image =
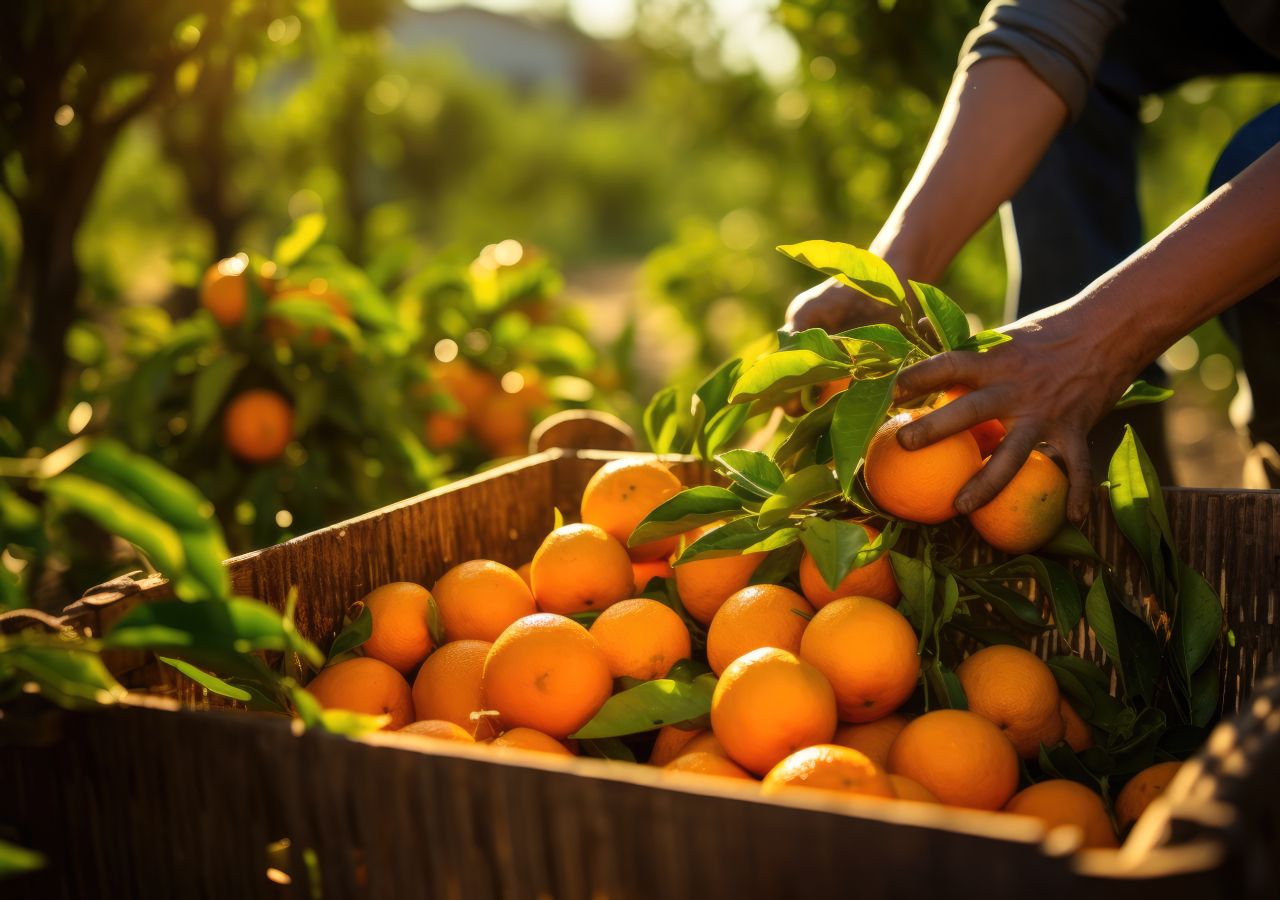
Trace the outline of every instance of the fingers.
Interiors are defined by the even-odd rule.
[[[1003,439],[982,469],[962,488],[955,501],[957,512],[967,514],[989,502],[1015,475],[1039,441],[1037,428],[1029,422],[1016,427]]]
[[[906,368],[899,374],[895,387],[895,400],[901,402],[947,388],[957,383],[974,384],[976,371],[981,365],[981,354],[951,351],[937,355]]]
[[[1078,525],[1084,521],[1088,513],[1092,494],[1093,480],[1090,456],[1086,441],[1079,433],[1072,432],[1061,443],[1060,451],[1064,461],[1069,482],[1067,505],[1067,515],[1070,521]]]
[[[902,428],[898,433],[898,441],[905,449],[916,450],[993,418],[998,417],[1002,411],[997,403],[998,391],[990,388],[968,394],[941,407]]]

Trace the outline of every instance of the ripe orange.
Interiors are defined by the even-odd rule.
[[[532,592],[531,569],[531,562],[526,562],[517,568],[516,571]]]
[[[773,647],[796,653],[800,651],[801,637],[809,620],[814,614],[814,609],[803,597],[788,588],[767,584],[746,587],[730,596],[715,614],[707,634],[706,649],[708,663],[715,674],[720,675],[731,662],[751,651],[763,647]]]
[[[836,729],[835,698],[830,685],[817,669],[790,652],[774,648],[760,648],[738,658],[724,670],[713,693],[711,715],[713,732],[731,759],[754,774],[764,775],[781,760],[798,749],[830,741]]]
[[[896,774],[889,774],[889,779],[893,787],[896,796],[899,800],[919,802],[938,803],[938,799],[925,787],[912,779]]]
[[[968,432],[960,432],[919,450],[906,450],[898,443],[897,436],[901,427],[929,413],[929,409],[916,409],[902,412],[881,425],[869,443],[864,466],[864,475],[870,496],[880,508],[899,518],[927,524],[937,524],[957,516],[953,502],[961,489],[980,469],[983,462],[976,443]]]
[[[485,708],[496,710],[506,727],[525,726],[562,739],[586,724],[609,697],[613,685],[607,662],[596,640],[580,624],[561,616],[542,613],[522,618],[507,628],[491,647],[484,663],[482,687]]]
[[[441,720],[420,720],[400,728],[398,733],[439,740],[456,741],[466,743],[474,743],[474,739],[470,733],[453,722]]]
[[[1049,829],[1061,826],[1073,826],[1082,832],[1084,848],[1105,848],[1118,846],[1116,836],[1101,797],[1083,785],[1066,779],[1052,779],[1035,784],[1015,794],[1005,807],[1006,812],[1037,818]]]
[[[657,578],[667,579],[673,577],[674,571],[668,559],[657,559],[655,560],[633,561],[632,566],[636,594],[642,593],[652,579]]]
[[[500,457],[525,455],[528,451],[527,441],[531,426],[528,408],[518,396],[501,391],[488,395],[471,419],[471,425],[479,439],[491,453]]]
[[[818,393],[815,405],[819,406],[825,403],[833,397],[847,389],[852,379],[850,375],[849,377],[840,378],[824,383]]]
[[[202,278],[199,296],[201,304],[223,328],[233,328],[242,321],[248,305],[246,278],[247,259],[242,254],[218,261],[207,269]]]
[[[708,752],[728,758],[728,754],[712,730],[706,730],[699,733],[685,744],[675,755],[677,757],[688,753],[701,752]]]
[[[956,671],[967,698],[969,710],[996,724],[1008,736],[1021,758],[1037,757],[1041,743],[1050,747],[1062,740],[1065,727],[1059,708],[1059,691],[1051,670],[1041,659],[1025,649],[1006,645],[993,645],[978,651],[963,661]]]
[[[1064,723],[1064,734],[1063,738],[1071,749],[1078,753],[1094,746],[1091,728],[1077,712],[1065,696],[1060,696],[1059,705],[1059,711]]]
[[[445,644],[427,658],[419,670],[412,689],[416,718],[451,721],[473,736],[490,734],[489,719],[473,720],[470,715],[483,709],[481,678],[485,658],[491,645],[488,641],[460,640]]]
[[[676,612],[664,604],[648,599],[628,599],[615,604],[604,611],[591,626],[590,632],[599,643],[613,677],[629,677],[645,681],[664,677],[669,669],[679,660],[689,658],[691,654],[691,639],[687,627]]]
[[[878,600],[864,597],[845,597],[830,603],[817,613],[804,631],[800,651],[801,658],[813,665],[825,676],[834,690],[841,720],[856,723],[873,721],[895,711],[914,691],[920,672],[917,637],[907,619],[894,608]]]
[[[390,721],[383,729],[397,730],[414,721],[413,698],[408,684],[400,673],[385,663],[369,657],[357,657],[327,667],[314,677],[306,687],[324,709],[339,709],[370,715],[390,715]]]
[[[688,772],[692,773],[745,780],[754,780],[748,772],[726,757],[704,752],[696,752],[676,757],[663,767],[664,771]]]
[[[281,456],[292,438],[293,422],[293,411],[286,399],[274,391],[262,389],[250,389],[242,392],[230,401],[223,414],[223,441],[234,455],[247,462],[258,463],[270,462]]]
[[[1122,832],[1134,823],[1146,809],[1165,789],[1181,766],[1180,762],[1162,762],[1144,769],[1127,782],[1115,800],[1115,812],[1118,826]]]
[[[867,565],[851,569],[834,590],[830,588],[820,572],[811,554],[805,549],[799,567],[799,579],[801,588],[805,596],[815,607],[820,609],[835,599],[852,596],[865,596],[880,600],[891,605],[896,605],[901,595],[891,567],[889,556],[885,554]],[[863,524],[869,541],[876,539],[881,532],[876,528]]]
[[[917,781],[943,804],[987,810],[1000,810],[1015,792],[1019,778],[1019,763],[1014,747],[995,725],[975,713],[959,710],[944,709],[932,711],[909,722],[892,745],[889,758],[889,771]]]
[[[436,409],[428,414],[424,423],[424,439],[430,449],[437,451],[447,450],[457,445],[465,437],[467,427],[465,417],[460,414]]]
[[[991,455],[1006,435],[1006,430],[1003,424],[997,419],[991,419],[973,426],[968,429],[978,445],[980,453],[984,458]],[[962,397],[971,392],[971,389],[963,385],[955,385],[943,393],[934,404],[934,409],[939,408]]]
[[[371,635],[362,646],[364,655],[385,662],[405,676],[420,664],[432,650],[432,642],[429,626],[431,594],[422,586],[409,582],[394,582],[377,588],[364,597],[363,601],[372,618]]]
[[[853,749],[833,744],[818,744],[800,750],[788,756],[771,769],[763,781],[763,793],[770,794],[797,788],[808,788],[846,794],[856,794],[887,798],[896,796],[888,775],[865,755]]]
[[[883,768],[887,767],[890,747],[908,721],[904,716],[893,714],[867,723],[841,725],[837,730],[832,742],[861,752],[879,767]]]
[[[1050,458],[1036,450],[1032,450],[1030,455],[1010,482],[990,501],[969,514],[970,522],[987,543],[1007,553],[1016,554],[1034,551],[1053,537],[1066,521],[1067,478]]]
[[[708,732],[701,729],[684,730],[674,725],[666,725],[659,730],[648,760],[648,764],[660,767],[665,765],[673,759],[693,740],[699,736]]]
[[[762,552],[715,558],[694,560],[675,567],[676,588],[682,603],[689,615],[705,626],[710,624],[716,612],[729,596],[747,586],[755,570],[767,554]],[[700,537],[714,529],[700,529],[696,536]]]
[[[512,622],[537,611],[533,596],[529,588],[517,572],[502,564],[491,560],[471,560],[453,567],[434,584],[433,591],[446,641],[469,639],[493,642]]]
[[[669,471],[667,466],[653,459],[639,458],[613,460],[597,470],[585,487],[581,502],[581,521],[600,527],[625,546],[635,528],[655,508],[681,490],[683,484]],[[668,558],[676,548],[679,536],[672,537],[628,548],[632,557],[638,560]]]
[[[575,755],[564,743],[542,732],[527,727],[516,727],[505,732],[491,741],[490,746],[502,749],[514,749],[546,753],[565,756]]]
[[[585,523],[566,525],[552,531],[543,541],[531,563],[532,590],[540,610],[564,615],[591,610],[603,610],[618,601],[631,597],[634,588],[631,561],[623,545],[596,526]]]

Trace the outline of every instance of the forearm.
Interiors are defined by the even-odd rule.
[[[903,277],[929,282],[937,281],[961,247],[1024,182],[1066,120],[1067,108],[1062,99],[1023,62],[1008,57],[982,61],[956,76],[924,154],[913,177],[870,249],[888,260]]]

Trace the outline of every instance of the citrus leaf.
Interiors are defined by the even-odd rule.
[[[643,413],[643,427],[651,450],[658,454],[687,452],[691,445],[692,418],[689,404],[678,387],[668,386],[655,393]]]
[[[789,463],[807,449],[811,448],[821,435],[825,434],[831,425],[839,398],[845,393],[841,392],[805,415],[797,421],[791,433],[774,452],[774,459],[781,464]]]
[[[363,645],[372,634],[372,613],[363,601],[356,601],[348,610],[345,617],[346,623],[331,644],[325,665],[329,665],[339,658],[351,653]],[[433,641],[437,637],[433,634]]]
[[[0,881],[17,875],[42,869],[47,865],[47,859],[42,853],[0,840]]]
[[[786,477],[782,484],[772,496],[761,505],[759,515],[759,526],[769,527],[785,520],[795,511],[805,505],[824,501],[838,495],[840,491],[835,474],[828,466],[813,464]]]
[[[780,401],[787,392],[803,386],[829,381],[849,374],[850,366],[830,361],[810,350],[800,349],[775,352],[760,358],[744,370],[733,387],[729,402],[740,403],[757,400]]]
[[[837,396],[830,432],[840,488],[846,497],[852,492],[854,480],[874,434],[883,423],[892,400],[896,374],[880,378],[853,381],[847,390]]]
[[[1160,403],[1172,397],[1175,392],[1171,389],[1152,385],[1141,379],[1137,379],[1127,388],[1122,396],[1115,404],[1114,409],[1119,410],[1141,405]]]
[[[852,362],[850,357],[832,338],[826,331],[820,328],[813,328],[798,332],[779,332],[778,350],[809,350],[826,360],[847,366]]]
[[[192,411],[187,433],[193,438],[199,437],[216,414],[236,377],[248,362],[244,355],[227,353],[219,356],[210,363],[198,369],[192,383]]]
[[[757,552],[768,552],[789,544],[800,539],[800,529],[783,524],[761,529],[753,517],[744,517],[712,530],[689,545],[675,562],[677,566],[702,558],[717,558]]]
[[[858,554],[869,542],[866,530],[859,524],[840,520],[812,517],[805,520],[801,533],[801,540],[812,558],[828,587],[834,591],[853,568]]]
[[[709,714],[716,681],[714,675],[704,674],[688,682],[669,678],[649,681],[620,692],[610,697],[591,720],[570,737],[576,739],[596,739],[622,736],[650,731],[664,726],[688,721]]]
[[[278,239],[273,252],[273,258],[277,265],[288,268],[298,262],[316,243],[324,232],[327,222],[323,213],[315,212],[303,215],[294,220],[288,230]]]
[[[1051,539],[1039,548],[1038,553],[1044,553],[1061,556],[1090,559],[1096,561],[1102,560],[1088,539],[1080,530],[1067,521]]]
[[[889,359],[901,359],[911,352],[913,345],[897,327],[889,324],[878,323],[859,327],[840,333],[836,337],[863,344],[873,344]],[[861,353],[862,348],[855,352]]]
[[[253,698],[249,691],[235,686],[184,661],[163,656],[158,656],[159,661],[175,669],[188,678],[215,694],[242,702],[250,702]]]
[[[942,291],[928,284],[910,281],[910,284],[921,307],[939,339],[944,350],[955,350],[970,337],[967,318],[958,305]]]
[[[849,244],[820,240],[813,240],[795,244],[778,246],[778,250],[789,257],[816,270],[833,277],[844,284],[885,303],[897,306],[905,300],[905,293],[900,281],[892,269],[883,259],[868,251]]]
[[[983,352],[1012,340],[1011,336],[1002,332],[991,330],[984,330],[967,338],[955,349],[966,352]]]
[[[768,455],[758,451],[735,449],[715,456],[715,461],[720,471],[734,483],[760,499],[767,499],[780,488],[784,480],[783,472]]]
[[[699,486],[684,490],[671,497],[652,510],[632,533],[627,544],[632,547],[684,533],[694,528],[743,512],[743,499],[728,489],[715,486]]]

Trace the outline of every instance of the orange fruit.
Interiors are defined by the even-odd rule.
[[[683,605],[690,616],[705,626],[710,624],[717,610],[730,596],[748,585],[754,572],[767,554],[761,552],[724,557],[694,560],[674,567],[677,592]],[[698,530],[695,537],[701,537],[714,528]]]
[[[939,803],[938,799],[922,785],[915,781],[902,775],[892,774],[888,776],[896,796],[899,800],[932,803]]]
[[[631,561],[623,545],[597,526],[583,523],[562,526],[549,534],[536,552],[531,564],[532,589],[539,609],[563,615],[591,610],[602,610],[619,601],[632,596],[634,587]]]
[[[1067,478],[1052,459],[1033,449],[1030,455],[1009,483],[991,501],[969,513],[969,521],[988,544],[1012,555],[1036,550],[1054,536],[1066,521]]]
[[[474,739],[470,733],[453,722],[441,720],[420,720],[400,728],[398,733],[439,740],[456,741],[466,743],[474,743]]]
[[[531,562],[527,562],[516,568],[517,574],[525,581],[526,585],[530,587],[530,591],[532,591],[531,569]]]
[[[890,747],[908,721],[904,716],[894,714],[866,723],[841,725],[837,730],[832,742],[861,752],[879,767],[883,768],[887,767]]]
[[[528,586],[515,570],[493,560],[471,560],[453,567],[434,584],[433,591],[446,641],[470,639],[493,642],[514,621],[538,611],[533,596]]]
[[[369,657],[357,657],[326,667],[305,687],[324,709],[338,709],[369,715],[390,715],[390,720],[384,730],[397,730],[414,721],[414,707],[410,687],[401,674],[385,663]]]
[[[519,727],[508,730],[491,741],[489,746],[504,749],[515,749],[567,756],[575,755],[564,743],[542,732],[526,727]]]
[[[529,412],[525,404],[519,397],[499,390],[487,397],[471,420],[472,428],[484,446],[497,456],[522,456],[528,452],[527,440],[531,427]]]
[[[851,382],[852,378],[850,376],[837,379],[824,383],[818,393],[816,399],[815,406],[820,406],[824,404],[833,397],[847,389]]]
[[[596,640],[579,624],[563,616],[541,613],[522,618],[507,628],[489,650],[483,668],[482,689],[485,708],[496,710],[506,727],[528,726],[556,738],[564,738],[587,723],[610,696],[613,685],[606,659]]]
[[[707,633],[706,650],[708,663],[715,674],[720,675],[731,662],[749,652],[762,647],[774,647],[796,653],[800,650],[801,637],[815,610],[804,598],[787,588],[775,584],[748,586],[731,595],[715,614]]]
[[[595,472],[585,487],[581,502],[581,521],[600,527],[625,546],[634,530],[651,511],[682,490],[682,484],[666,465],[649,458],[611,460]],[[672,537],[628,548],[632,558],[639,560],[668,558],[676,548],[679,537]]]
[[[436,451],[447,450],[457,445],[465,436],[467,427],[465,417],[456,413],[436,409],[428,414],[424,423],[424,440],[429,448]]]
[[[1064,734],[1063,738],[1071,749],[1078,753],[1094,746],[1091,728],[1076,711],[1064,694],[1059,700],[1059,711],[1064,723]]]
[[[490,733],[487,719],[473,720],[471,714],[484,709],[481,683],[484,661],[491,646],[489,642],[474,640],[460,640],[445,644],[429,656],[420,668],[412,688],[416,718],[451,721],[473,736]]]
[[[665,765],[673,759],[694,739],[703,734],[709,733],[702,729],[685,730],[673,725],[666,725],[659,730],[648,760],[648,764],[661,767]]]
[[[1182,765],[1180,762],[1162,762],[1146,768],[1131,778],[1124,786],[1116,798],[1114,806],[1118,826],[1122,832],[1133,824],[1153,801],[1162,793]]]
[[[802,749],[788,756],[772,768],[763,780],[763,793],[770,794],[797,788],[806,788],[846,794],[855,794],[894,799],[896,795],[887,774],[863,754],[850,748],[832,744],[820,744]]]
[[[199,293],[200,302],[223,328],[233,328],[242,321],[248,305],[246,278],[247,258],[238,255],[220,260],[209,267],[203,275]]]
[[[909,722],[891,746],[889,758],[889,772],[915,780],[944,804],[987,810],[1000,810],[1014,794],[1019,781],[1019,762],[1013,746],[1000,730],[985,718],[969,711],[946,709],[929,712]]]
[[[1095,848],[1116,847],[1118,842],[1108,814],[1100,796],[1082,784],[1064,779],[1052,779],[1032,785],[1015,794],[1004,807],[1007,812],[1039,819],[1049,829],[1064,826],[1073,826],[1082,832],[1084,847]]]
[[[663,767],[664,771],[692,772],[692,773],[745,780],[754,780],[751,774],[726,757],[704,752],[696,752],[676,757]]]
[[[607,661],[611,675],[616,678],[629,677],[645,681],[664,677],[673,664],[691,656],[691,639],[687,627],[676,612],[662,603],[647,599],[628,599],[612,605],[602,613],[591,626],[590,633],[596,638]]]
[[[712,698],[711,721],[714,734],[732,760],[754,774],[764,775],[782,759],[799,749],[830,741],[836,729],[836,706],[832,688],[818,670],[792,653],[775,648],[760,648],[740,657],[729,665],[720,676]]]
[[[667,579],[673,577],[674,571],[668,559],[655,559],[657,560],[633,561],[632,566],[636,594],[642,593],[652,579],[657,578]]]
[[[920,669],[917,637],[907,619],[894,608],[878,600],[864,597],[846,597],[832,602],[819,611],[804,630],[799,656],[822,672],[834,690],[841,720],[856,723],[873,721],[895,711],[915,691]]]
[[[991,419],[973,426],[968,429],[978,445],[980,453],[984,458],[991,455],[1007,433],[1003,424],[998,419]],[[962,397],[971,392],[971,389],[963,385],[954,385],[943,393],[934,404],[934,409],[939,408]]]
[[[276,312],[273,316],[272,306],[280,301],[312,303],[327,305],[338,319],[350,321],[350,305],[346,298],[329,289],[326,279],[316,278],[304,288],[295,288],[282,291],[270,299],[264,316],[265,332],[271,339],[292,340],[301,333],[300,326]],[[322,346],[329,343],[331,335],[327,328],[317,325],[309,329],[308,338],[313,345]]]
[[[903,411],[881,425],[870,442],[864,463],[864,476],[870,496],[880,508],[899,518],[927,524],[937,524],[957,516],[954,501],[960,490],[982,467],[982,459],[975,441],[967,431],[952,435],[919,450],[906,450],[898,442],[897,435],[901,427],[929,413],[928,408]]]
[[[707,730],[699,733],[685,744],[675,755],[677,757],[688,753],[707,752],[728,758],[728,754],[715,735],[713,731]]]
[[[420,664],[432,650],[432,641],[429,628],[431,593],[421,586],[410,582],[394,582],[377,588],[364,597],[363,601],[372,618],[372,629],[369,637],[362,646],[363,654],[386,663],[406,675]]]
[[[805,549],[799,567],[799,582],[805,597],[818,609],[839,598],[853,596],[871,597],[895,606],[901,596],[893,573],[888,554],[884,554],[869,564],[851,569],[834,590],[828,586],[811,554]],[[879,530],[863,523],[869,541],[875,540],[880,534]]]
[[[224,443],[234,455],[247,462],[262,463],[273,461],[282,455],[292,438],[293,422],[293,411],[287,400],[277,392],[264,389],[251,389],[242,392],[232,399],[225,409],[222,422]]]
[[[982,649],[965,659],[956,671],[966,696],[969,710],[996,724],[1008,736],[1021,758],[1037,757],[1041,743],[1050,748],[1062,739],[1065,727],[1059,708],[1059,691],[1051,670],[1039,657],[1022,648],[1005,645],[994,645]]]

